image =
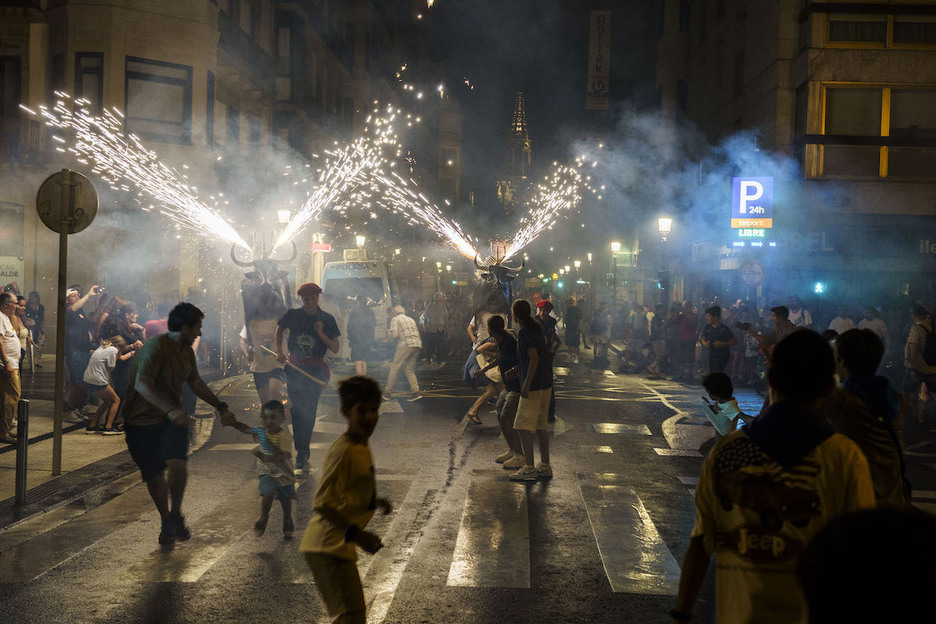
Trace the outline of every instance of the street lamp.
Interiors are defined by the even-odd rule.
[[[573,264],[576,269],[577,270],[581,268],[581,261],[577,260],[575,260]]]
[[[658,274],[662,303],[667,306],[669,286],[670,282],[666,250],[666,243],[671,232],[672,228],[673,219],[668,217],[658,217],[658,230],[661,236],[662,241],[661,246],[661,264],[662,268]]]
[[[616,276],[617,262],[616,258],[621,249],[621,243],[616,241],[610,243],[611,247],[613,268],[613,285],[614,305],[617,305],[617,278]]]
[[[357,235],[355,236],[356,246],[359,248],[363,248],[365,244],[366,240],[366,237],[362,235]]]
[[[283,225],[288,224],[290,220],[291,214],[289,210],[277,210],[277,219],[278,223]]]

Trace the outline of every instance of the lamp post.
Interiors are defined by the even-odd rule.
[[[620,252],[621,246],[620,242],[615,241],[611,242],[613,277],[613,291],[614,305],[617,306],[617,277],[616,273],[617,267],[617,254]]]
[[[661,266],[663,267],[660,271],[658,277],[660,283],[662,303],[667,306],[669,286],[670,282],[669,277],[668,263],[666,257],[666,243],[670,234],[672,229],[673,219],[665,216],[658,217],[658,232],[660,233],[662,241],[661,246]]]
[[[359,249],[364,247],[366,241],[366,237],[362,235],[356,235],[355,237],[356,245]]]

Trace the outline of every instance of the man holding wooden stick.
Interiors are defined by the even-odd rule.
[[[340,331],[334,316],[319,308],[319,300],[322,290],[317,284],[307,283],[300,287],[297,293],[303,302],[303,308],[289,310],[279,319],[275,339],[275,347],[278,361],[288,364],[286,368],[287,392],[289,398],[296,456],[295,469],[299,471],[307,468],[312,434],[315,422],[318,402],[323,388],[330,378],[330,370],[325,357],[327,351],[338,352],[340,347]],[[288,330],[287,351],[283,350],[283,336]]]

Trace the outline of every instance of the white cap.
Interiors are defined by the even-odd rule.
[[[72,288],[68,288],[65,292],[65,299],[73,294],[78,295],[80,294],[76,289]]]

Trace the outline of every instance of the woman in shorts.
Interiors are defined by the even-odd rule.
[[[99,406],[86,428],[86,434],[120,435],[122,432],[115,427],[114,423],[120,404],[120,400],[112,385],[111,375],[118,361],[125,361],[132,357],[133,353],[122,336],[116,335],[109,339],[100,340],[100,346],[92,353],[87,367],[83,376],[83,381],[89,392],[93,392],[98,397]],[[105,424],[102,428],[99,424],[103,417]]]

